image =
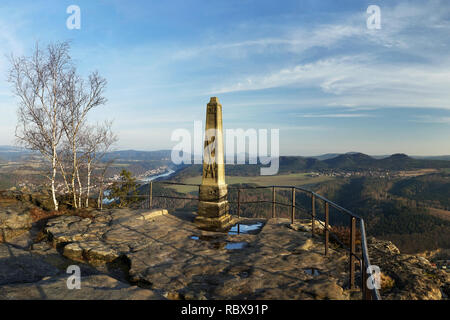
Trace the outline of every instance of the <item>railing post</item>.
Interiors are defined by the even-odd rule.
[[[197,201],[198,199],[197,206],[199,206],[200,198],[200,184],[198,187],[198,197]]]
[[[361,260],[361,289],[362,299],[365,300],[367,299],[367,279],[365,263],[364,257],[362,255]],[[362,250],[361,251],[362,253]]]
[[[242,190],[238,189],[238,198],[237,209],[237,213],[239,219],[240,217],[240,191]]]
[[[355,285],[355,252],[356,232],[356,219],[355,217],[351,217],[350,224],[350,248],[349,269],[350,267],[349,273],[350,277],[349,281],[350,285],[350,289],[353,289]]]
[[[312,229],[312,235],[314,235],[315,229],[315,217],[316,213],[315,202],[315,196],[316,195],[312,194],[312,224],[311,229],[312,227],[311,231]]]
[[[363,295],[365,300],[372,300],[372,294],[367,285],[368,278],[368,274],[367,270],[368,266],[364,263],[364,268],[363,272],[364,276],[363,275],[364,281],[364,290]]]
[[[325,254],[327,257],[328,253],[329,235],[329,206],[328,202],[325,202]]]
[[[292,207],[291,220],[291,224],[295,223],[294,222],[295,216],[295,187],[293,187],[292,190]]]
[[[149,209],[153,208],[152,207],[152,182],[150,182],[149,189]]]
[[[272,187],[272,218],[275,218],[275,187]]]

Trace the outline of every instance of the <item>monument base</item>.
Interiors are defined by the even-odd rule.
[[[233,219],[229,212],[229,204],[227,200],[218,202],[200,201],[199,203],[198,210],[198,214],[194,221],[197,226],[202,229],[212,231],[222,231],[230,227],[233,223]]]
[[[214,202],[210,201],[204,201],[200,200],[198,206],[198,215],[210,218],[216,218],[228,213],[229,211],[229,205],[228,201],[224,200],[225,201],[218,201]]]
[[[221,215],[223,216],[213,218],[201,216],[199,215],[195,218],[194,223],[201,229],[209,231],[215,231],[220,232],[225,231],[235,224],[235,222],[232,216],[228,214]]]

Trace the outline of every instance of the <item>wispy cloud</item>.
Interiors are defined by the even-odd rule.
[[[450,117],[442,116],[441,117],[437,116],[424,115],[420,116],[412,116],[415,118],[408,121],[419,123],[425,123],[444,124],[450,124]]]
[[[13,103],[4,77],[7,66],[3,54],[13,51],[26,53],[36,39],[45,42],[73,39],[73,57],[83,74],[96,69],[108,79],[108,105],[92,113],[94,121],[113,117],[123,146],[149,149],[171,147],[170,134],[173,127],[190,127],[189,123],[197,118],[204,120],[204,109],[210,95],[218,95],[224,106],[225,127],[271,127],[294,131],[285,136],[284,147],[300,153],[316,146],[326,152],[334,148],[351,150],[373,147],[373,153],[383,152],[389,146],[395,152],[409,152],[401,148],[409,146],[414,154],[450,147],[447,126],[450,106],[450,19],[450,4],[443,0],[405,0],[381,2],[382,30],[366,29],[366,12],[361,3],[342,5],[333,0],[324,0],[320,6],[306,0],[299,11],[299,1],[288,0],[279,5],[267,0],[208,2],[175,0],[171,3],[135,2],[131,5],[116,1],[93,1],[82,4],[82,29],[78,32],[65,30],[65,4],[61,2],[44,2],[3,0],[0,6],[0,108],[3,116],[0,125],[4,128],[15,122]],[[7,131],[3,130],[0,143],[8,143]],[[425,144],[417,142],[428,133]],[[353,118],[359,127],[349,125]],[[321,133],[331,128],[334,134]],[[300,143],[301,139],[315,144]]]
[[[296,115],[297,117],[304,118],[361,118],[374,117],[373,115],[358,113],[335,113],[333,114],[300,114]]]

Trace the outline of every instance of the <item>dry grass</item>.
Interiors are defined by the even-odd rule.
[[[380,274],[381,286],[381,290],[384,291],[392,289],[394,287],[395,283],[394,279],[393,279],[389,276],[383,273]]]
[[[343,243],[347,246],[350,246],[350,229],[349,227],[339,226],[333,226],[330,231]],[[356,246],[359,246],[361,243],[361,235],[358,229],[356,229],[355,242]],[[330,237],[330,241],[335,241],[331,235]]]
[[[438,170],[436,169],[417,169],[419,170],[401,171],[399,172],[399,176],[402,177],[415,177],[429,174],[438,172]]]
[[[74,209],[71,213],[71,215],[78,216],[82,218],[86,218],[93,219],[94,217],[93,211],[85,208],[80,208],[82,209]]]
[[[32,208],[31,208],[29,212],[33,222],[37,222],[44,219],[47,219],[65,214],[64,210],[56,211],[46,211],[40,208],[36,207]]]
[[[441,209],[433,208],[427,208],[429,214],[445,220],[450,221],[450,211]]]

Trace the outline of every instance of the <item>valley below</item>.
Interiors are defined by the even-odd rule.
[[[85,274],[89,275],[86,297],[120,299],[127,297],[151,299],[240,299],[246,296],[245,290],[252,290],[254,299],[270,299],[281,294],[286,299],[359,299],[358,293],[347,290],[345,262],[347,256],[345,250],[333,247],[337,259],[343,261],[343,267],[334,267],[317,254],[323,250],[320,236],[312,246],[306,233],[295,233],[289,223],[290,208],[278,204],[275,211],[276,220],[271,220],[271,204],[251,203],[257,200],[270,200],[272,190],[254,187],[276,186],[276,202],[291,204],[291,191],[280,186],[295,186],[314,191],[364,218],[373,261],[384,270],[383,299],[447,299],[450,272],[450,161],[417,160],[404,156],[393,156],[384,161],[378,159],[373,162],[359,154],[338,159],[321,160],[298,157],[280,157],[280,173],[274,176],[259,176],[260,165],[227,165],[226,171],[231,214],[237,215],[237,191],[240,187],[240,216],[243,221],[262,221],[264,226],[259,235],[229,235],[220,240],[204,232],[198,233],[191,224],[196,211],[197,184],[201,184],[201,165],[172,166],[166,155],[148,159],[118,159],[108,168],[106,186],[116,183],[120,171],[126,167],[138,181],[138,197],[124,209],[116,209],[114,200],[104,205],[103,211],[96,210],[93,200],[91,208],[74,210],[61,198],[64,207],[57,213],[52,210],[52,203],[45,178],[46,167],[38,158],[12,159],[0,163],[0,209],[2,222],[0,244],[4,254],[20,257],[31,253],[34,258],[17,263],[36,264],[42,267],[26,279],[10,278],[4,282],[3,298],[23,298],[24,291],[43,286],[51,297],[61,291],[63,269],[73,263],[81,263]],[[298,192],[296,199],[296,221],[307,221],[311,207],[311,199]],[[153,183],[153,207],[168,209],[168,215],[146,218],[145,208],[149,191],[149,182]],[[347,217],[330,210],[330,225],[344,231],[348,224]],[[206,264],[209,253],[217,257],[221,272],[219,277],[215,270],[199,267]],[[272,278],[263,272],[301,275],[293,282]],[[261,251],[275,259],[275,252],[285,252],[269,271],[271,264],[258,255]],[[114,294],[98,297],[93,288],[105,282],[106,292],[115,288]],[[189,249],[193,257],[184,259],[176,253]],[[323,206],[317,206],[317,219],[324,220]],[[230,268],[221,259],[236,261],[236,265]],[[164,228],[159,230],[154,221],[163,221]],[[184,183],[194,185],[171,185],[158,182]],[[150,233],[156,236],[151,240],[141,235]],[[180,274],[191,274],[190,278],[180,278]],[[57,186],[61,190],[64,186],[61,180]],[[275,271],[281,264],[287,268]],[[272,247],[278,241],[281,248]]]

